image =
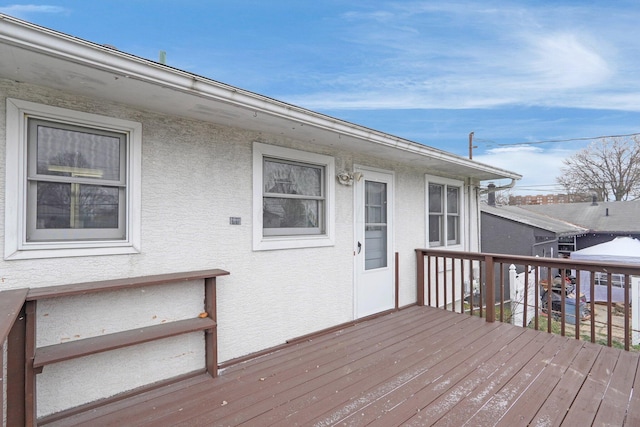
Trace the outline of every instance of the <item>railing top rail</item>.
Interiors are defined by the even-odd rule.
[[[445,250],[429,248],[430,249],[423,249],[419,248],[414,250],[424,255],[439,256],[456,258],[472,260],[485,260],[485,254],[477,252],[467,252],[451,250]]]
[[[438,256],[462,259],[483,260],[487,257],[491,257],[495,263],[510,263],[535,267],[546,267],[562,269],[575,269],[583,271],[604,272],[608,272],[632,275],[640,275],[640,265],[611,262],[557,258],[550,258],[516,255],[511,255],[491,253],[474,253],[449,250],[430,249],[416,249],[416,252],[421,252],[426,256]]]
[[[2,346],[6,338],[7,338],[16,319],[19,314],[26,299],[28,289],[22,289],[8,290],[0,292],[0,346]]]
[[[49,298],[71,296],[107,291],[111,291],[135,287],[149,286],[198,280],[222,276],[231,274],[227,271],[218,269],[212,269],[188,272],[174,273],[128,278],[116,279],[102,281],[86,282],[82,283],[35,288],[30,289],[26,297],[27,301]]]

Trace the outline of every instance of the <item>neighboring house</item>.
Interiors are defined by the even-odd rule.
[[[520,206],[523,210],[570,223],[585,229],[583,232],[567,233],[560,239],[560,252],[567,255],[576,250],[582,249],[613,240],[614,238],[624,236],[640,239],[640,200],[634,201],[588,202],[538,206],[534,205]]]
[[[496,206],[492,204],[481,203],[481,251],[487,253],[547,257],[558,257],[560,241],[575,234],[586,232],[584,228],[547,216],[525,210],[518,206]],[[509,265],[503,265],[503,277],[509,277]],[[499,278],[496,278],[496,290],[500,289]],[[507,294],[504,298],[511,298]]]
[[[598,202],[589,202],[541,205],[499,206],[491,205],[491,198],[488,204],[481,203],[482,251],[523,255],[553,256],[568,256],[571,252],[609,241],[621,236],[640,238],[640,223],[636,220],[640,215],[640,201]]]
[[[559,253],[559,242],[566,238],[587,232],[587,229],[570,223],[538,213],[526,210],[519,206],[493,206],[482,203],[481,208],[481,227],[482,233],[481,248],[483,252],[517,255],[548,257],[557,257]]]
[[[3,249],[0,289],[48,286],[214,268],[230,271],[217,285],[217,345],[219,361],[227,361],[284,343],[286,340],[417,302],[415,249],[428,246],[467,251],[479,250],[478,189],[491,179],[520,179],[519,175],[234,87],[2,15],[0,21],[0,147],[6,166],[2,175]],[[47,366],[37,377],[38,412],[41,416],[200,368],[204,362],[202,333],[115,351]],[[123,329],[136,322],[143,326],[197,315],[202,308],[202,285],[187,283],[142,290],[78,296],[37,304],[38,347]],[[99,329],[88,329],[87,317],[105,319]]]

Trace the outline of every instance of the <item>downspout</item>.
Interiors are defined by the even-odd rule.
[[[514,187],[517,180],[511,177],[511,181],[508,185],[498,187],[494,186],[488,187],[484,189],[477,187],[473,187],[478,193],[476,197],[477,207],[478,207],[476,220],[477,224],[478,242],[478,247],[477,251],[480,252],[482,251],[481,242],[482,242],[481,235],[481,216],[479,206],[479,199],[481,194],[485,194],[491,192],[493,192],[510,189]],[[469,178],[469,192],[471,193],[471,178]],[[469,228],[469,235],[471,232],[471,225]],[[471,195],[469,197],[469,201],[471,204]]]
[[[477,186],[473,186],[474,193],[474,197],[477,209],[475,209],[476,215],[476,230],[477,236],[476,243],[477,241],[476,247],[474,251],[481,252],[481,224],[480,201],[480,195],[479,190],[481,189]]]
[[[510,189],[514,187],[516,183],[517,179],[511,178],[511,182],[507,185],[499,187],[494,187],[490,188],[480,189],[480,194],[487,194],[485,193],[500,191]]]
[[[477,200],[477,197],[473,191],[479,189],[473,185],[472,178],[468,177],[467,180],[467,197],[468,201],[467,204],[468,214],[467,231],[465,240],[466,240],[465,244],[466,250],[470,252],[475,251],[471,244],[474,240],[472,236],[473,228],[472,224],[474,219],[470,216],[475,212],[477,212],[478,205],[476,199],[474,202],[474,196]],[[478,239],[478,248],[479,246],[479,239],[480,234],[479,225],[479,215],[476,214],[475,223],[476,221],[476,230]]]

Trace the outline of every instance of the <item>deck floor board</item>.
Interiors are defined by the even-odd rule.
[[[640,412],[640,376],[636,374],[639,363],[638,354],[501,323],[488,323],[479,318],[426,307],[412,307],[285,347],[224,369],[217,378],[201,376],[117,401],[46,424],[57,426],[85,425],[96,426],[328,426],[471,425],[598,425],[612,422],[616,425],[638,425]]]

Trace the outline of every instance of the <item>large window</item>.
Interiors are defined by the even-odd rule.
[[[322,234],[326,230],[324,209],[326,193],[325,188],[326,174],[324,166],[264,157],[263,162],[263,223],[264,235],[279,235]]]
[[[427,223],[429,247],[436,247],[460,245],[462,241],[461,236],[462,227],[461,223],[462,215],[462,185],[458,182],[427,177],[427,196],[428,218]]]
[[[127,134],[118,132],[106,131],[32,118],[27,118],[27,144],[27,225],[26,242],[101,240],[126,240],[126,168]]]
[[[140,149],[141,127],[139,123],[115,119],[17,100],[7,100],[7,175],[15,178],[15,182],[7,181],[7,206],[17,206],[15,211],[7,213],[5,259],[137,252],[139,247]]]
[[[334,161],[332,157],[258,143],[254,143],[254,249],[259,250],[332,245],[333,241],[333,215]]]

